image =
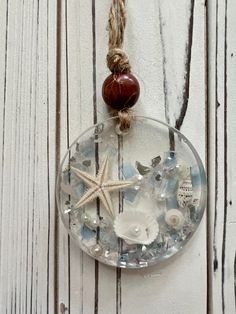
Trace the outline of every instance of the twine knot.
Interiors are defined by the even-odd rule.
[[[130,129],[132,120],[133,119],[132,112],[130,109],[126,109],[128,110],[118,111],[119,123],[120,130],[123,131],[129,129]]]
[[[111,72],[114,73],[128,73],[131,71],[131,67],[129,61],[129,59],[127,55],[122,49],[118,48],[112,48],[114,49],[110,49],[107,55],[107,65]]]

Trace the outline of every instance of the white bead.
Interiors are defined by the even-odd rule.
[[[131,229],[131,231],[132,235],[137,236],[139,236],[141,233],[141,229],[137,224],[136,226],[132,226]]]
[[[97,228],[99,226],[99,222],[98,218],[92,218],[88,213],[84,212],[81,216],[81,223],[85,224],[87,227],[93,230]]]
[[[91,217],[88,213],[84,212],[81,216],[81,222],[85,224],[89,222],[91,218]]]
[[[165,220],[167,224],[177,230],[181,229],[184,223],[184,219],[185,220],[183,215],[182,212],[177,209],[171,209],[167,211],[165,216]]]
[[[91,219],[88,223],[88,226],[92,228],[92,229],[96,229],[99,225],[99,223],[97,219],[95,218]]]
[[[102,247],[98,244],[96,244],[90,248],[90,252],[93,256],[98,257],[102,255],[103,251]]]
[[[148,245],[152,243],[156,238],[159,232],[159,225],[154,217],[144,212],[137,210],[133,209],[131,210],[122,212],[117,215],[114,222],[114,230],[117,236],[122,239],[128,244],[144,244]]]

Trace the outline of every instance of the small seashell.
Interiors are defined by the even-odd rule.
[[[159,226],[154,217],[147,214],[143,212],[134,210],[130,210],[125,212],[120,213],[116,218],[114,222],[114,228],[116,235],[124,240],[128,244],[146,244],[146,245],[150,244],[154,241],[158,234],[159,230]]]
[[[177,209],[171,209],[167,211],[165,215],[165,220],[168,225],[177,230],[181,229],[183,226],[185,220],[183,215],[182,212]]]
[[[183,179],[186,179],[190,177],[190,167],[188,163],[184,160],[181,159],[177,162],[176,167],[178,171],[179,176]]]
[[[180,185],[178,189],[177,196],[177,198],[179,206],[183,208],[190,204],[191,201],[193,196],[193,190],[191,180],[184,180]]]

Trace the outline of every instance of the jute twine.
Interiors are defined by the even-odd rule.
[[[126,24],[127,19],[126,6],[126,0],[112,0],[111,8],[110,8],[108,25],[109,33],[109,51],[107,55],[107,65],[112,73],[129,73],[131,70],[131,68],[127,54],[123,51],[124,35]],[[120,123],[119,121],[120,127],[122,131],[130,128],[131,125],[132,115],[130,108],[124,108],[123,110],[119,111],[112,109],[112,114],[119,117]]]

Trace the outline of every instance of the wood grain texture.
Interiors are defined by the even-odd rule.
[[[55,0],[26,0],[22,1],[2,0],[0,6],[0,217],[0,313],[19,313],[144,314],[209,314],[230,314],[235,312],[235,247],[234,243],[236,218],[234,209],[235,173],[234,161],[235,143],[233,136],[235,132],[235,59],[236,51],[235,26],[235,0],[213,0],[208,3],[209,75],[208,110],[206,110],[205,80],[205,18],[206,2],[201,0],[181,0],[175,3],[171,0],[149,0],[148,4],[141,0],[127,0],[128,22],[125,37],[125,50],[129,55],[134,74],[140,79],[142,93],[135,113],[151,116],[166,121],[180,129],[193,143],[203,160],[208,160],[210,192],[209,197],[208,224],[204,219],[194,237],[183,251],[165,264],[139,271],[129,271],[110,268],[96,262],[81,251],[68,236],[58,216],[54,194],[56,169],[66,150],[78,134],[94,123],[105,119],[108,114],[101,95],[101,86],[108,73],[105,62],[108,37],[106,30],[110,0],[99,1]],[[119,164],[125,158],[126,150],[119,141]]]
[[[145,8],[146,21],[144,24],[143,0],[129,1],[127,5],[129,16],[125,38],[125,49],[129,55],[134,73],[141,79],[142,94],[135,112],[165,120],[166,116],[170,117],[169,122],[180,127],[182,123],[186,133],[197,147],[204,160],[205,123],[204,40],[204,5],[199,1],[182,1],[180,6],[170,1],[165,2],[149,1],[149,5]],[[186,250],[167,264],[145,270],[128,272],[123,270],[115,270],[95,262],[80,252],[68,238],[62,226],[60,230],[60,240],[59,261],[59,302],[63,302],[70,312],[74,313],[79,310],[86,313],[156,313],[158,307],[165,313],[189,313],[190,307],[196,309],[194,313],[206,313],[206,237],[204,223]],[[101,89],[103,81],[108,74],[105,63],[108,35],[106,30],[110,0],[100,2],[92,1],[87,5],[72,1],[63,3],[62,8],[64,19],[63,40],[62,78],[61,127],[64,150],[85,127],[93,122],[100,121],[107,117],[107,111],[102,100]],[[191,117],[197,111],[202,126],[197,139]],[[183,285],[181,281],[187,278],[189,283],[196,281],[195,286],[190,290],[188,285]],[[169,90],[164,90],[163,79],[165,72]],[[192,113],[184,120],[185,111],[188,105]],[[124,153],[120,142],[120,159]],[[176,27],[179,31],[179,38],[175,37]],[[87,86],[79,85],[87,79]],[[198,103],[194,100],[198,92]],[[86,37],[81,38],[84,29]],[[85,45],[89,49],[84,53]],[[84,22],[83,27],[77,24]],[[172,97],[167,107],[167,101]],[[83,114],[84,118],[79,122]]]
[[[235,222],[236,218],[234,207],[235,176],[234,153],[236,148],[234,139],[235,129],[235,65],[236,42],[234,36],[236,26],[234,17],[236,10],[236,5],[234,1],[222,1],[216,0],[209,4],[209,35],[211,39],[209,43],[209,136],[209,171],[210,199],[209,234],[209,255],[211,264],[209,270],[209,286],[212,298],[210,299],[209,310],[213,313],[235,313],[236,309],[235,300],[236,300],[235,289],[235,243],[234,239],[236,234]]]
[[[44,1],[16,1],[1,1],[1,114],[0,138],[1,178],[0,196],[1,200],[1,231],[0,304],[1,313],[49,313],[53,308],[53,288],[54,272],[53,261],[54,243],[53,239],[54,203],[55,157],[55,139],[54,135],[55,123],[55,20],[55,3]]]

